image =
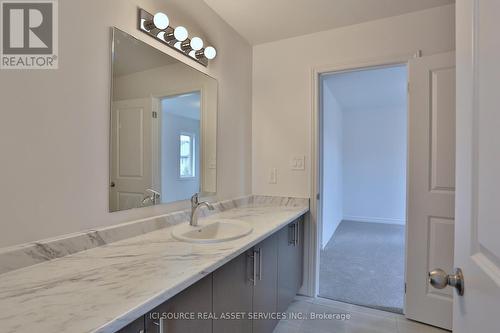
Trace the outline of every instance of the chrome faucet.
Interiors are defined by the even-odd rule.
[[[152,189],[148,189],[145,191],[150,193],[150,195],[145,196],[142,201],[142,206],[145,206],[148,201],[150,201],[152,205],[155,205],[159,203],[160,195],[162,195],[158,192]]]
[[[203,206],[207,207],[210,210],[214,210],[214,208],[210,203],[203,201],[205,202],[199,202],[199,195],[200,194],[196,193],[191,197],[191,205],[192,211],[191,209],[190,224],[192,226],[197,226],[198,224],[198,209]]]

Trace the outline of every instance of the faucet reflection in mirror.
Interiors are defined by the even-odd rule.
[[[159,12],[153,15],[143,9],[139,9],[139,22],[138,26],[139,30],[160,41],[164,44],[174,49],[195,60],[205,66],[209,65],[207,61],[215,58],[217,54],[216,49],[212,46],[208,46],[203,49],[204,43],[200,37],[192,37],[190,40],[188,30],[182,26],[174,27],[170,26],[170,20],[165,13]]]
[[[161,195],[160,193],[152,189],[148,189],[145,191],[149,193],[149,195],[146,195],[142,201],[142,206],[156,205],[156,204],[160,203],[160,199]]]
[[[217,84],[216,80],[182,62],[167,55],[147,44],[115,28],[113,32],[112,57],[113,64],[111,110],[109,210],[114,211],[175,202],[189,199],[193,193],[201,192],[202,195],[213,195],[216,191]],[[168,23],[158,19],[157,25]]]

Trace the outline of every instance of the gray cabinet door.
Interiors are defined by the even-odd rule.
[[[253,312],[256,313],[268,314],[275,313],[277,309],[277,278],[278,256],[278,235],[274,234],[254,247],[254,260],[256,260],[256,282],[253,291]],[[253,333],[272,333],[278,321],[271,319],[253,319]]]
[[[304,259],[304,231],[305,227],[304,224],[304,215],[297,220],[298,230],[298,236],[296,249],[296,254],[298,257],[298,264],[297,268],[298,272],[297,291],[301,288],[303,283]]]
[[[298,259],[296,256],[296,251],[295,239],[297,234],[295,229],[297,226],[295,222],[293,222],[278,232],[278,278],[277,301],[277,312],[284,312],[292,301],[296,294],[297,290],[298,279],[297,275]]]
[[[206,277],[194,284],[146,315],[145,321],[146,325],[146,333],[212,333],[212,319],[200,319],[200,315],[206,314],[210,315],[212,312],[212,274]],[[183,316],[189,316],[194,313],[194,318],[180,317]]]
[[[295,297],[302,283],[303,257],[303,224],[300,218],[278,232],[278,276],[277,299],[277,312],[284,312],[288,307]]]
[[[225,314],[231,314],[244,313],[244,317],[233,319],[222,319],[213,321],[213,332],[218,333],[232,333],[236,332],[243,333],[252,333],[252,323],[248,316],[252,309],[253,282],[250,280],[253,275],[253,259],[250,257],[251,253],[244,253],[239,256],[217,270],[213,274],[213,306],[214,314],[219,318]]]
[[[144,316],[142,316],[130,324],[115,333],[143,333],[145,332],[144,319],[145,321]]]

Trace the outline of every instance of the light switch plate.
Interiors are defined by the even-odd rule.
[[[305,170],[305,156],[303,155],[293,155],[290,162],[291,170]]]
[[[208,168],[211,169],[216,169],[216,160],[214,159],[210,159],[208,164]]]
[[[277,168],[272,168],[270,169],[269,178],[269,184],[277,184]]]

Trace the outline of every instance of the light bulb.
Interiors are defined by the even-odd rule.
[[[216,49],[214,48],[215,47],[209,46],[205,48],[204,53],[205,57],[210,60],[215,58],[216,56]]]
[[[189,56],[193,57],[191,58],[196,58],[196,52],[197,51],[193,50],[189,52]]]
[[[174,35],[175,39],[181,42],[187,39],[188,37],[188,32],[186,28],[181,26],[177,26],[174,31]]]
[[[193,37],[190,42],[190,45],[192,49],[197,51],[203,48],[203,40],[201,38],[197,37]]]
[[[140,22],[141,26],[141,29],[146,31],[150,31],[146,28],[145,24],[146,20],[145,19],[141,19],[141,24]]]
[[[162,40],[164,40],[165,32],[166,31],[161,31],[157,34],[157,38],[158,38]]]
[[[176,42],[174,45],[174,47],[180,50],[181,50],[181,47],[182,43],[180,42]]]
[[[169,25],[169,19],[167,15],[163,13],[159,12],[160,13],[156,13],[153,18],[153,22],[156,28],[162,30],[166,29]]]

